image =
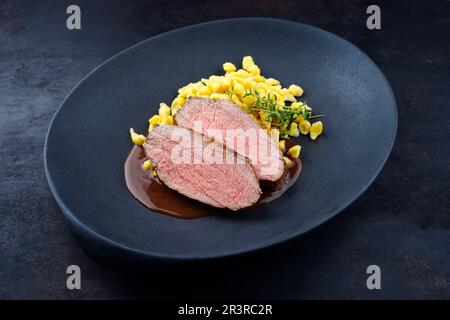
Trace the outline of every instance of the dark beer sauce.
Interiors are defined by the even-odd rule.
[[[153,211],[179,218],[186,219],[191,219],[214,214],[221,211],[224,213],[233,214],[233,211],[225,209],[217,209],[185,196],[165,186],[157,177],[153,177],[152,171],[146,171],[142,166],[143,162],[147,159],[143,147],[135,145],[131,151],[125,163],[125,176],[126,184],[131,194],[145,206]],[[252,206],[256,207],[270,202],[280,197],[297,179],[302,168],[302,164],[300,159],[292,159],[292,164],[285,171],[282,177],[278,180],[274,182],[264,181],[260,181],[262,193],[260,199]],[[291,141],[286,139],[286,151],[295,144]]]

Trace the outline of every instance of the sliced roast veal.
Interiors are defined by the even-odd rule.
[[[213,141],[206,137],[189,129],[176,126],[157,126],[148,136],[143,146],[146,154],[156,168],[160,180],[169,187],[186,196],[216,207],[236,210],[250,206],[259,199],[261,192],[258,180],[248,160],[222,145]]]
[[[230,101],[226,100],[212,100],[207,98],[191,97],[186,102],[182,108],[176,113],[175,118],[177,125],[183,127],[199,132],[212,138],[216,141],[224,144],[241,155],[249,158],[258,178],[262,180],[276,181],[281,177],[284,171],[284,167],[283,156],[276,143],[246,112]]]

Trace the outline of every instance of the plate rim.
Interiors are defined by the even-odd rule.
[[[391,154],[396,141],[398,126],[398,114],[396,97],[388,80],[382,71],[374,61],[362,50],[354,44],[342,37],[321,28],[304,23],[285,19],[262,17],[241,17],[213,20],[207,21],[178,28],[152,36],[126,48],[113,55],[95,67],[84,76],[76,84],[68,93],[59,105],[50,122],[46,133],[44,145],[43,156],[45,176],[50,190],[62,214],[70,223],[75,225],[90,237],[102,241],[108,245],[150,259],[159,259],[167,261],[192,261],[207,260],[237,256],[257,252],[280,245],[310,232],[335,217],[347,208],[366,192],[380,174]],[[261,21],[294,24],[323,33],[336,38],[344,42],[352,47],[368,59],[368,60],[380,73],[389,90],[389,94],[393,101],[394,121],[394,129],[392,137],[385,156],[382,162],[371,179],[367,182],[360,192],[339,207],[330,215],[324,218],[320,218],[311,223],[312,227],[305,231],[299,230],[298,228],[279,236],[279,238],[265,244],[259,245],[253,245],[249,248],[237,250],[228,250],[227,252],[210,254],[170,254],[158,252],[151,252],[132,247],[109,238],[92,229],[80,221],[64,203],[60,196],[58,191],[53,182],[48,165],[48,140],[57,117],[61,110],[68,100],[84,81],[97,71],[101,69],[110,62],[122,55],[132,51],[145,43],[156,40],[161,37],[191,29],[208,25],[241,21]]]

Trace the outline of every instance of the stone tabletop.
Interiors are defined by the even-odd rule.
[[[378,1],[381,11],[382,30],[368,30],[366,25],[368,1],[335,2],[322,0],[286,1],[126,1],[19,1],[5,0],[0,2],[0,299],[30,299],[214,298],[335,299],[450,298],[450,3],[446,1]],[[340,215],[308,234],[283,245],[248,256],[143,273],[124,273],[104,268],[85,255],[73,240],[51,195],[43,172],[43,146],[50,119],[65,96],[80,79],[101,62],[131,45],[157,34],[191,24],[218,19],[245,16],[275,17],[307,23],[330,31],[356,44],[376,62],[390,82],[398,102],[399,124],[396,143],[389,159],[381,174],[367,192]],[[82,290],[68,290],[66,286],[66,267],[78,264],[82,271]],[[67,30],[66,25],[66,8],[73,3],[80,5],[82,30]],[[368,290],[366,286],[368,265],[379,265],[382,273],[382,290]]]

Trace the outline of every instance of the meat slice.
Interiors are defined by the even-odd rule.
[[[176,126],[167,126],[163,125],[153,129],[143,146],[147,156],[156,167],[159,179],[170,188],[186,196],[219,208],[227,208],[235,210],[250,206],[259,199],[261,192],[258,180],[248,160],[222,145],[213,141],[206,137],[189,129]]]
[[[284,167],[283,156],[276,143],[246,112],[230,101],[226,100],[212,100],[207,98],[195,97],[191,97],[186,102],[182,108],[175,114],[175,120],[178,126],[188,128],[210,137],[216,141],[225,145],[239,154],[249,158],[258,178],[262,180],[276,181],[281,177],[284,171]]]

